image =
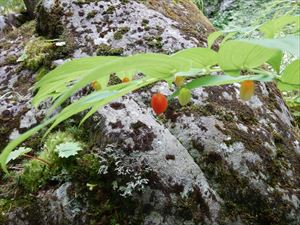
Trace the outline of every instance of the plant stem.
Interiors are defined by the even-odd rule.
[[[49,167],[51,167],[51,163],[50,163],[47,161],[43,159],[33,156],[26,154],[23,155],[29,158],[30,158],[43,162],[45,164]]]

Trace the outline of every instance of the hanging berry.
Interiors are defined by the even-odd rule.
[[[97,81],[93,81],[91,84],[92,88],[97,91],[100,90],[101,90],[101,86],[99,82]]]
[[[240,98],[243,100],[247,101],[251,99],[254,94],[255,84],[254,82],[250,80],[246,80],[241,83],[240,92]]]
[[[162,94],[161,93],[157,93],[153,95],[151,101],[151,105],[154,112],[158,115],[166,111],[166,110],[168,106],[168,101],[166,97]]]
[[[185,77],[180,76],[176,76],[175,81],[175,83],[177,87],[181,87],[184,83],[185,81]]]
[[[131,80],[127,77],[125,77],[124,79],[123,77],[122,83],[127,83]]]
[[[191,100],[192,95],[190,90],[186,88],[182,88],[179,93],[179,96],[178,97],[180,105],[183,106],[187,105]]]

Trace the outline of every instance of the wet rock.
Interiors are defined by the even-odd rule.
[[[180,49],[198,46],[203,46],[208,32],[212,32],[213,28],[209,21],[200,13],[192,3],[185,3],[178,5],[172,1],[168,1],[163,3],[159,1],[149,1],[149,5],[135,1],[121,1],[117,0],[107,1],[91,1],[88,3],[79,3],[76,1],[60,1],[46,0],[38,7],[38,18],[37,31],[41,34],[51,37],[55,37],[66,30],[71,31],[74,36],[76,49],[75,52],[81,51],[80,55],[84,54],[93,55],[99,47],[108,46],[108,50],[115,49],[123,49],[120,53],[126,55],[139,52],[173,52]],[[104,55],[109,54],[102,51],[97,51]],[[94,13],[96,8],[98,13]],[[64,12],[62,17],[60,12]],[[93,16],[87,16],[93,13]],[[167,11],[165,7],[169,8]]]

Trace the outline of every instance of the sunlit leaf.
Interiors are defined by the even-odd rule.
[[[6,163],[7,164],[11,161],[16,159],[21,156],[28,153],[33,149],[30,148],[21,147],[11,152],[10,153],[7,158]]]
[[[288,91],[289,90],[300,90],[300,60],[295,60],[295,61],[288,65],[281,75],[278,82],[278,87],[282,90]]]
[[[272,38],[278,33],[282,31],[282,29],[288,25],[295,25],[295,27],[299,27],[300,21],[300,17],[298,16],[297,16],[286,15],[279,18],[271,20],[260,26],[262,27],[258,28],[263,32],[265,37],[268,38]]]
[[[274,39],[261,39],[245,40],[241,40],[239,41],[246,42],[252,44],[259,45],[268,48],[274,49],[278,49],[284,52],[288,52],[292,54],[296,57],[299,58],[300,58],[300,36],[298,35],[290,35],[285,37]]]
[[[70,156],[74,156],[78,154],[78,152],[82,150],[82,146],[81,148],[80,143],[74,142],[67,142],[58,145],[55,150],[60,158],[69,158]]]

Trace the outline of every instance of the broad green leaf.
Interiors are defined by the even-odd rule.
[[[296,26],[294,27],[299,27],[300,21],[300,17],[298,16],[297,16],[286,15],[279,18],[275,19],[269,21],[264,24],[259,28],[261,32],[263,32],[265,37],[268,38],[272,38],[278,33],[282,31],[282,29],[288,25],[290,25],[294,24]]]
[[[277,51],[277,53],[271,58],[267,61],[273,68],[278,74],[280,72],[280,68],[283,56],[283,53],[281,51]]]
[[[207,41],[208,48],[211,48],[215,41],[219,38],[225,34],[221,31],[217,31],[212,33],[208,36]]]
[[[221,43],[222,44],[231,39],[239,32],[231,32],[227,34],[224,38]]]
[[[67,142],[58,145],[55,150],[60,158],[69,158],[70,156],[74,156],[78,154],[78,152],[82,150],[82,146],[81,148],[80,143],[74,142]]]
[[[255,68],[259,67],[270,59],[276,54],[276,50],[267,48],[252,44],[244,42],[238,41],[226,41],[221,47],[219,51],[219,59],[218,59],[220,67],[225,71],[234,71]]]
[[[178,72],[174,75],[176,76],[187,77],[193,77],[202,75],[206,75],[208,72],[208,70],[204,68],[200,69],[192,68],[188,71],[182,72]]]
[[[8,156],[6,160],[6,164],[8,164],[10,161],[14,160],[23,155],[26,154],[32,150],[31,148],[29,148],[21,147],[11,152],[10,153]]]
[[[281,81],[297,85],[300,85],[300,61],[299,59],[292,62],[292,63],[288,65],[281,75],[280,79]]]
[[[207,87],[221,85],[226,85],[235,83],[239,83],[246,80],[260,81],[265,82],[269,82],[273,80],[274,79],[270,76],[266,75],[248,75],[235,77],[228,75],[217,75],[211,76],[213,75],[206,75],[208,76],[203,76],[199,78],[192,81],[185,85],[185,87],[191,90],[196,88],[203,87]],[[170,97],[171,98],[178,96],[179,92],[179,90],[175,91]]]
[[[294,56],[298,58],[300,58],[300,36],[298,35],[290,35],[282,38],[272,39],[264,39],[242,40],[238,40],[240,41],[248,43],[262,46],[267,48],[278,49],[284,52],[290,52]]]
[[[288,65],[281,75],[279,79],[278,85],[281,90],[286,90],[284,91],[293,90],[300,90],[300,60],[296,60],[292,62],[292,63]]]
[[[187,58],[190,62],[190,67],[196,68],[200,68],[210,66],[217,64],[217,53],[214,51],[210,49],[206,48],[192,48],[188,49],[182,50],[172,55],[171,54],[171,58],[179,59],[183,60],[187,60]]]
[[[78,113],[86,110],[92,108],[86,116],[82,120],[80,124],[86,120],[90,116],[94,113],[102,106],[108,103],[121,97],[126,94],[138,89],[149,84],[156,82],[159,79],[151,78],[147,78],[147,77],[141,80],[136,80],[129,83],[124,84],[124,83],[118,85],[112,86],[105,90],[101,91],[97,91],[83,97],[77,101],[64,108],[57,116],[54,122],[51,126],[47,131],[45,135],[46,135],[56,126],[60,123],[64,121],[74,115]]]
[[[160,54],[139,54],[137,55],[120,58],[120,60],[110,62],[97,67],[84,75],[81,80],[76,83],[67,90],[57,99],[49,110],[48,116],[59,106],[76,92],[98,78],[104,76],[108,76],[109,74],[129,71],[133,71],[140,72],[149,76],[155,78],[162,80],[169,78],[173,79],[173,74],[181,70],[189,70],[190,66],[189,61],[186,61],[181,58],[170,57],[166,55]]]
[[[38,93],[35,96],[32,102],[35,107],[36,107],[43,101],[50,97],[54,97],[64,92],[73,84],[77,81],[81,79],[84,75],[92,70],[96,67],[100,65],[120,59],[120,57],[114,57],[110,56],[106,57],[97,56],[97,57],[84,58],[72,60],[58,67],[54,70],[45,75],[40,81],[35,84],[35,89],[39,89]],[[107,84],[105,78],[94,79],[99,81],[101,85],[104,89]]]

